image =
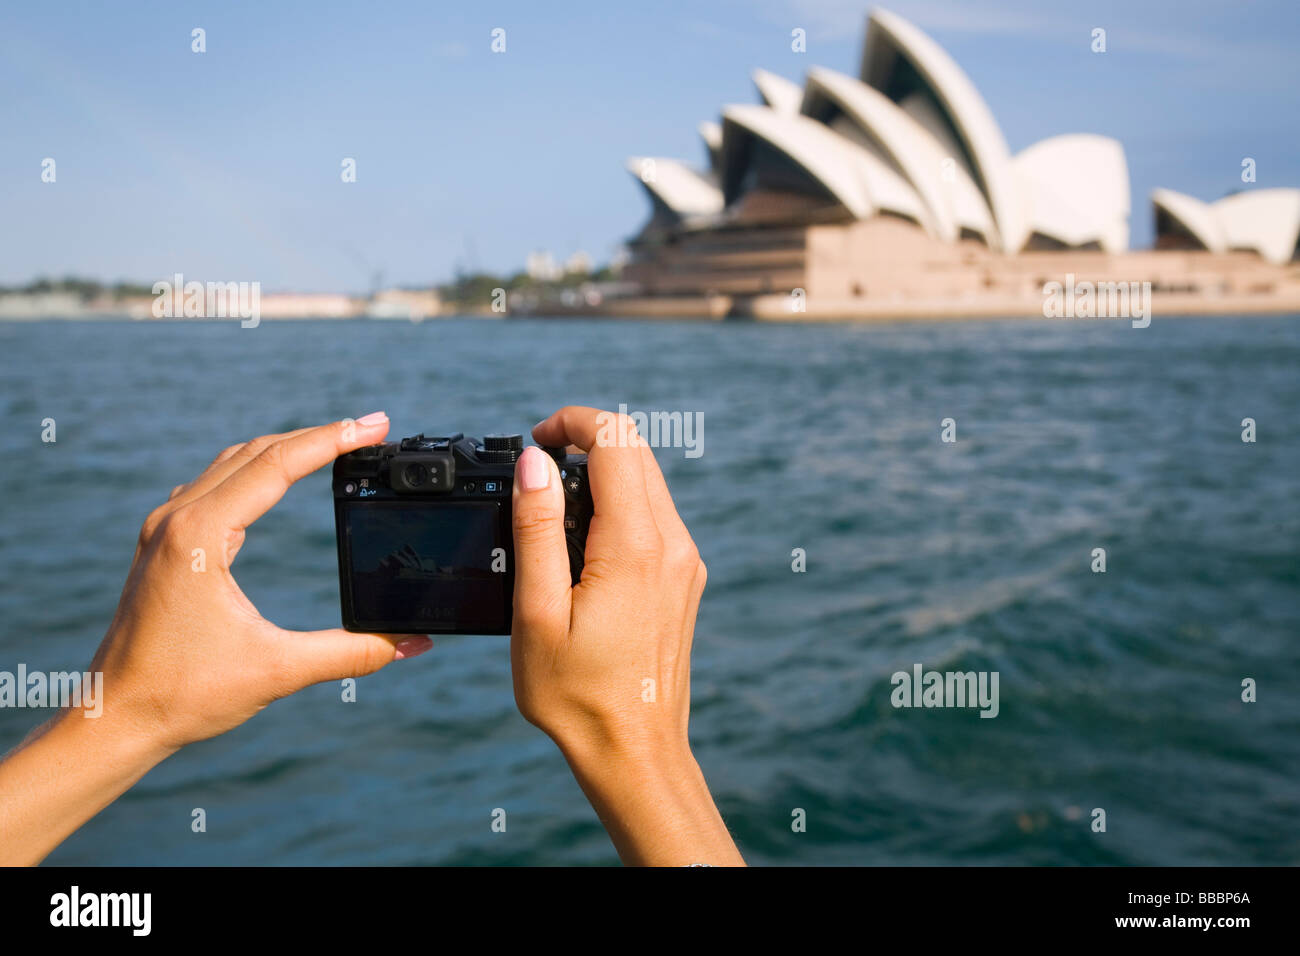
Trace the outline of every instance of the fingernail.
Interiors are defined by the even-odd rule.
[[[363,426],[372,426],[382,424],[388,421],[388,417],[384,411],[377,411],[366,415],[356,420],[356,424]]]
[[[550,478],[550,470],[546,455],[536,446],[529,446],[523,452],[517,464],[517,473],[520,489],[525,492],[529,492],[543,489],[548,486]]]
[[[395,646],[395,660],[408,659],[419,655],[430,649],[434,644],[428,636],[415,636],[398,642]]]

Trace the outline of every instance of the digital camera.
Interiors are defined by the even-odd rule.
[[[514,569],[511,496],[516,462],[524,450],[522,435],[487,435],[480,441],[459,433],[443,437],[417,436],[361,448],[335,459],[333,481],[343,627],[351,631],[390,633],[505,634],[511,630]],[[580,578],[592,508],[585,455],[568,455],[564,449],[544,448],[559,467],[565,502],[564,525],[573,584]]]

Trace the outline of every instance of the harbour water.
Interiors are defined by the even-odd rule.
[[[1120,322],[1027,321],[874,325],[445,320],[432,322],[96,323],[0,323],[0,396],[5,412],[0,671],[84,669],[113,612],[143,516],[227,444],[259,434],[386,409],[395,433],[522,431],[563,403],[701,415],[703,452],[657,451],[670,487],[711,571],[694,642],[692,734],[697,756],[743,852],[756,864],[1250,864],[1300,862],[1300,326],[1297,317],[1161,319],[1140,331]],[[361,681],[355,704],[327,684],[279,702],[236,731],[173,756],[49,858],[63,864],[610,864],[617,858],[558,752],[513,706],[506,637],[442,638],[430,653]],[[268,619],[298,629],[334,626],[338,617],[332,509],[324,472],[300,483],[251,533],[234,569],[245,591]],[[925,670],[998,673],[999,710],[991,720],[970,708],[894,708],[893,674]],[[0,708],[0,750],[14,746],[41,715]],[[192,810],[206,810],[207,832],[191,831]],[[57,422],[57,442],[41,442],[45,418]],[[1255,420],[1257,441],[1242,442],[1244,418]],[[1256,682],[1257,701],[1242,702],[1243,680]],[[1096,548],[1106,549],[1106,573],[1093,572]],[[491,827],[496,808],[507,812],[505,833]]]

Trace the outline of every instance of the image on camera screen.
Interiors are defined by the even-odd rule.
[[[357,621],[368,626],[387,622],[427,624],[428,631],[454,630],[484,633],[507,633],[510,623],[503,620],[506,574],[492,570],[493,551],[501,546],[499,529],[500,507],[497,503],[440,504],[434,507],[425,502],[354,503],[347,511],[347,539],[349,543],[353,612]]]

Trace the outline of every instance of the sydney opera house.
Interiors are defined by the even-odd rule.
[[[1212,203],[1163,189],[1150,196],[1156,228],[1155,249],[1129,250],[1130,186],[1124,149],[1116,140],[1087,132],[1047,138],[1013,155],[988,105],[960,67],[925,33],[891,12],[871,12],[857,77],[819,67],[808,70],[803,87],[761,69],[753,75],[762,104],[725,106],[718,121],[700,123],[707,167],[663,157],[633,157],[627,167],[651,199],[652,216],[633,240],[625,275],[637,295],[626,307],[653,312],[795,318],[1042,313],[1043,286],[1067,277],[1096,282],[1150,282],[1154,307],[1167,314],[1187,312],[1300,310],[1300,190],[1252,187]]]

